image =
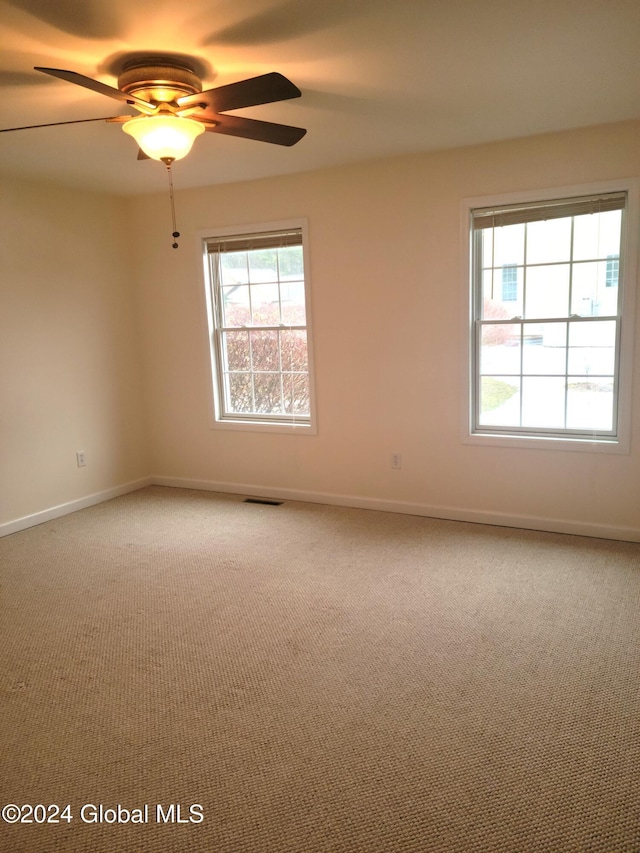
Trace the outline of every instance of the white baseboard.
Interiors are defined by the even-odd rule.
[[[407,502],[340,494],[322,493],[249,484],[206,481],[175,477],[153,476],[152,483],[158,485],[284,500],[289,500],[391,512],[449,520],[516,528],[624,541],[640,542],[640,529],[569,520],[482,511],[470,509],[428,505]]]
[[[0,525],[0,538],[74,512],[103,502],[150,485],[154,482],[151,478],[145,478],[124,484],[65,503],[47,509]]]
[[[155,485],[276,499],[358,508],[458,521],[624,541],[640,542],[640,529],[567,520],[483,511],[340,494],[314,492],[303,490],[272,487],[259,485],[199,480],[175,477],[153,476],[124,484],[5,523],[0,525],[0,537],[11,534],[150,485]]]

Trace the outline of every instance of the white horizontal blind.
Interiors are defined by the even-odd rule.
[[[474,230],[553,219],[625,209],[627,193],[623,192],[615,192],[598,195],[564,199],[528,204],[518,204],[495,208],[480,208],[472,211],[473,226]]]
[[[206,241],[207,250],[209,254],[232,252],[253,251],[257,250],[283,248],[302,245],[302,229],[283,230],[264,234],[260,233],[213,238]]]

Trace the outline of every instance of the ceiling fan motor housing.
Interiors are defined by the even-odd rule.
[[[171,103],[184,96],[198,93],[202,91],[202,84],[200,79],[191,67],[183,63],[175,62],[162,57],[152,57],[143,61],[139,60],[126,64],[118,78],[118,88],[122,91],[153,103]]]

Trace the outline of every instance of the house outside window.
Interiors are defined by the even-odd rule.
[[[315,431],[310,335],[308,285],[305,258],[305,222],[280,223],[208,235],[203,239],[214,401],[214,425],[229,428],[286,431],[294,429],[310,432]]]
[[[560,441],[621,444],[622,415],[629,412],[632,319],[633,313],[622,308],[632,304],[634,282],[629,274],[625,283],[628,293],[622,293],[625,263],[636,250],[629,222],[629,193],[622,190],[538,201],[477,206],[470,202],[467,209],[471,228],[470,361],[467,432],[469,438],[526,439]]]
[[[619,257],[617,256],[611,255],[607,257],[606,267],[605,286],[608,287],[618,287],[619,273]]]
[[[517,301],[518,295],[518,272],[516,264],[505,264],[502,268],[502,302],[513,302]]]

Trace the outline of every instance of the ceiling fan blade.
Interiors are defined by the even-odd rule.
[[[34,67],[35,70],[66,81],[79,85],[96,92],[116,99],[135,107],[141,111],[147,113],[154,113],[158,109],[148,102],[141,99],[76,72],[64,70],[40,67]]]
[[[179,98],[178,103],[180,107],[189,107],[202,103],[206,104],[212,111],[217,113],[295,98],[301,96],[301,91],[290,81],[276,71],[252,78]]]
[[[237,116],[222,114],[211,117],[216,125],[206,126],[206,131],[285,146],[291,146],[297,143],[306,133],[306,129],[280,124],[255,120]]]
[[[32,129],[74,124],[101,121],[115,121],[120,119],[131,118],[128,116],[126,117],[106,117],[86,119],[74,120],[25,126],[0,129],[0,133],[28,129]]]

